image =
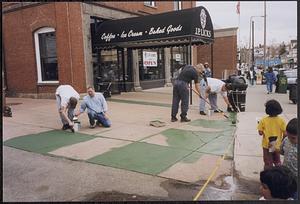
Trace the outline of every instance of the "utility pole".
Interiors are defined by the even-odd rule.
[[[254,57],[254,21],[252,21],[252,61],[251,65],[253,66],[255,64]]]
[[[266,67],[266,1],[264,1],[264,70]]]

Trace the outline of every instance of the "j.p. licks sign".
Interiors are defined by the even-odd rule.
[[[190,37],[203,38],[203,41],[211,42],[213,39],[213,28],[209,13],[207,11],[204,7],[195,7],[197,8],[187,9],[159,14],[116,20],[109,20],[104,22],[97,27],[93,36],[95,36],[92,42],[99,46],[114,45],[118,43],[135,41],[140,42],[152,40],[171,40]]]
[[[211,38],[212,36],[212,26],[207,26],[206,28],[207,22],[207,16],[206,12],[207,13],[204,8],[202,9],[201,9],[199,17],[200,22],[201,26],[199,29],[199,27],[195,27],[195,35],[203,36],[204,37]]]

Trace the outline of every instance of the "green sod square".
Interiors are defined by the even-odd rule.
[[[233,143],[232,141],[233,137],[229,137],[221,136],[219,137],[205,145],[199,149],[198,148],[197,152],[206,153],[217,155],[224,155],[225,153],[228,155],[232,155],[232,153],[228,153],[228,148],[229,148],[229,152],[233,150],[233,148],[230,148],[229,147],[229,143],[232,147]]]
[[[189,155],[179,162],[184,163],[194,163],[198,161],[198,160],[205,154],[197,152],[193,152],[193,153]]]
[[[197,131],[193,131],[193,133],[199,137],[199,139],[205,143],[207,143],[211,141],[220,136],[221,133],[222,135],[222,132],[211,132]]]
[[[122,169],[130,170],[147,174],[156,175],[163,171],[190,153],[190,151],[179,149],[172,148],[158,145],[149,144],[145,143],[136,142],[120,148],[117,148],[109,152],[99,155],[88,160],[88,162],[109,166]]]
[[[231,129],[232,127],[231,121],[227,120],[211,120],[197,119],[199,120],[195,120],[189,123],[189,125],[196,126],[200,126],[205,128],[220,129],[226,130],[224,129]]]
[[[162,132],[161,133],[161,134],[167,137],[167,143],[172,147],[180,148],[184,149],[193,150],[202,146],[205,144],[198,136],[191,131],[175,129],[168,129]]]
[[[61,147],[71,145],[77,143],[82,142],[96,138],[95,137],[85,134],[66,132],[68,131],[51,130],[53,131],[49,131],[41,133],[22,136],[5,141],[3,145],[32,152],[41,153],[45,153],[53,151]]]

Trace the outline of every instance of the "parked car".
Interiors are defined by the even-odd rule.
[[[284,73],[287,77],[288,88],[289,90],[292,85],[296,85],[297,83],[297,68],[295,69],[285,70]]]

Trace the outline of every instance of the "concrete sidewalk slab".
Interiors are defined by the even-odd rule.
[[[49,152],[49,154],[71,158],[75,159],[86,160],[88,159],[107,152],[112,150],[112,149],[121,147],[130,144],[130,143],[131,142],[112,139],[102,138],[97,138],[83,142],[59,148],[54,151]]]
[[[116,129],[112,129],[109,131],[97,134],[97,136],[103,136],[105,137],[119,139],[131,141],[138,141],[142,139],[151,135],[157,134],[162,131],[165,127],[158,128],[150,126],[141,126],[130,124],[131,125],[127,124],[129,125],[124,125]]]
[[[53,129],[43,127],[39,127],[32,125],[26,125],[18,123],[11,121],[4,120],[3,123],[3,141],[17,137],[30,134],[35,134],[52,130]]]
[[[159,174],[160,177],[170,178],[182,181],[187,182],[195,183],[201,181],[205,181],[209,177],[216,166],[217,162],[220,158],[219,156],[209,155],[199,153],[195,152],[179,162],[175,164],[165,171]],[[231,169],[232,161],[223,160],[216,174],[210,181],[215,182],[218,177],[231,174]],[[203,167],[205,163],[205,168]]]
[[[263,169],[263,167],[264,165],[262,156],[248,156],[238,155],[236,153],[234,157],[235,169],[242,178],[250,180],[254,180],[259,181],[260,173]]]
[[[143,142],[153,144],[164,146],[169,146],[168,142],[167,141],[168,139],[165,135],[159,134],[152,136],[142,140],[140,141]]]
[[[258,156],[262,157],[262,149],[261,145],[262,141],[262,136],[261,136],[257,134],[243,134],[236,138],[235,145],[235,152],[238,152],[238,155],[249,156]]]

